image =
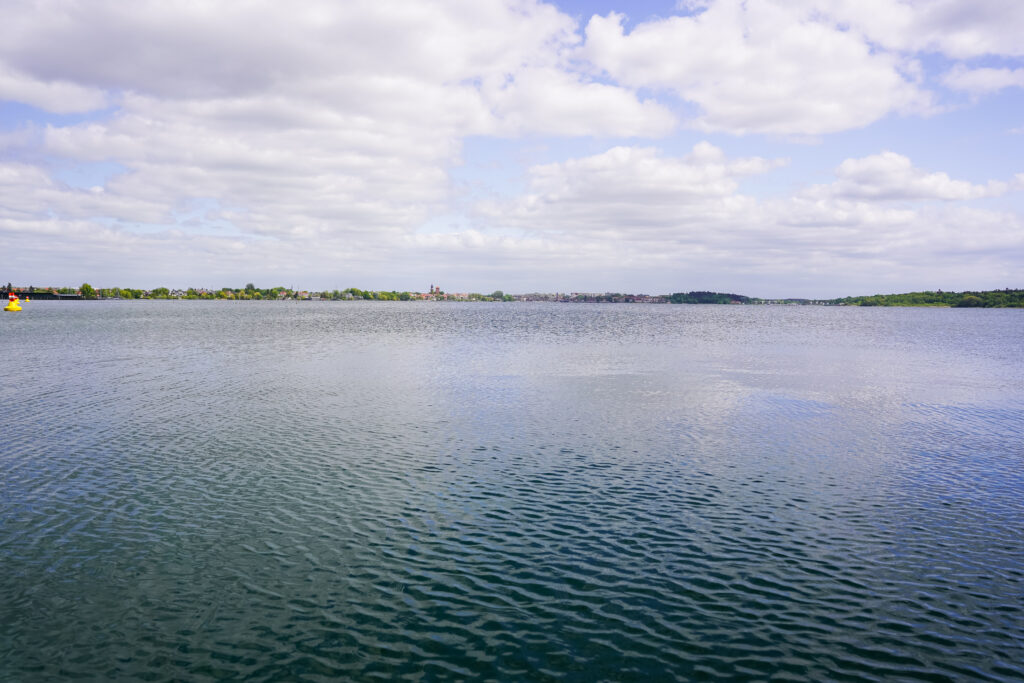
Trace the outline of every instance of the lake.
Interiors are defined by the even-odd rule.
[[[0,318],[0,339],[7,354],[0,378],[0,676],[4,680],[531,680],[1024,680],[1024,310],[595,304],[378,302],[34,301]]]

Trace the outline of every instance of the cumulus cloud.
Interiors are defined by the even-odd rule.
[[[52,210],[71,218],[96,210],[95,218],[137,222],[138,207],[106,198],[130,198],[147,207],[146,220],[173,224],[176,209],[198,198],[210,198],[220,209],[210,216],[249,234],[288,239],[396,239],[444,208],[452,195],[447,169],[458,160],[462,138],[467,135],[662,135],[674,128],[674,115],[653,100],[639,100],[633,91],[568,69],[568,52],[579,40],[574,21],[551,6],[532,0],[510,2],[457,0],[419,5],[393,0],[303,3],[300,8],[256,0],[238,3],[188,4],[51,1],[6,3],[0,10],[0,90],[7,86],[8,97],[62,111],[92,109],[117,93],[118,111],[99,120],[44,129],[45,154],[83,161],[116,161],[128,170],[107,182],[104,203],[84,202],[73,211],[62,202]],[[39,179],[39,192],[52,191]]]
[[[678,16],[641,23],[625,34],[622,15],[595,16],[589,21],[581,54],[616,80],[627,85],[669,90],[700,107],[701,113],[695,124],[706,129],[743,133],[769,133],[791,135],[818,135],[867,125],[893,112],[920,110],[928,106],[930,97],[901,73],[902,59],[875,51],[863,37],[845,30],[810,9],[772,2],[742,3],[737,0],[724,0],[693,16]]]
[[[46,130],[45,148],[54,155],[92,161],[117,160],[131,169],[108,182],[109,191],[165,205],[169,209],[190,198],[212,197],[231,212],[230,219],[242,230],[282,237],[408,229],[445,200],[449,182],[439,163],[455,155],[452,135],[438,135],[395,121],[376,120],[329,109],[311,109],[283,129],[258,114],[249,119],[239,111],[260,109],[261,99],[172,103],[136,95],[128,99],[122,112],[108,121]]]
[[[916,54],[935,51],[959,60],[991,55],[1018,57],[1024,54],[1018,28],[1024,24],[1024,4],[1011,0],[894,2],[890,0],[763,0],[752,4],[735,0],[711,2],[679,2],[677,8],[691,14],[641,22],[626,33],[623,15],[594,16],[586,27],[586,40],[579,53],[622,84],[670,91],[701,109],[693,124],[708,131],[814,136],[866,126],[892,113],[926,113],[934,110],[933,96],[922,87],[923,69]],[[943,79],[948,87],[980,93],[1021,84],[1021,69],[968,69],[961,64]]]
[[[896,273],[903,277],[938,263],[955,263],[965,252],[984,259],[1002,273],[1012,273],[1013,254],[1024,248],[1023,224],[1017,215],[965,207],[940,209],[892,204],[893,198],[939,198],[959,201],[1002,191],[1006,187],[980,186],[917,170],[905,157],[888,153],[841,163],[836,186],[809,189],[792,197],[758,200],[740,193],[739,180],[744,176],[768,173],[782,162],[755,158],[732,159],[705,141],[683,157],[665,157],[652,148],[617,147],[600,154],[531,168],[528,191],[503,203],[485,202],[477,208],[489,223],[520,230],[525,238],[545,241],[548,251],[587,249],[588,258],[612,270],[628,265],[681,272],[741,281],[748,276],[792,278],[796,273],[824,278],[840,272],[870,279]]]
[[[258,0],[230,3],[183,4],[141,0],[128,6],[114,0],[58,2],[12,2],[0,7],[0,64],[26,89],[32,84],[75,84],[82,91],[76,99],[113,92],[174,101],[206,103],[221,116],[236,102],[237,121],[300,125],[308,118],[307,111],[320,109],[425,128],[440,123],[463,134],[551,133],[577,135],[606,134],[625,135],[664,134],[674,125],[672,115],[653,101],[639,102],[630,90],[569,71],[568,51],[580,41],[575,22],[553,6],[534,0],[453,0],[416,4],[393,0],[356,0],[342,4],[313,0],[298,7]]]
[[[105,108],[110,100],[103,90],[84,86],[65,80],[48,80],[35,77],[0,63],[0,101],[6,100],[25,103],[46,111],[62,114],[87,112]]]
[[[11,220],[39,220],[53,217],[69,221],[86,220],[98,217],[114,217],[118,220],[129,222],[160,222],[169,219],[164,204],[152,202],[131,193],[113,193],[91,189],[73,188],[54,180],[46,170],[31,164],[16,162],[0,163],[0,218]]]
[[[874,44],[889,50],[908,52],[926,51],[940,52],[957,60],[995,54],[1010,56],[1024,56],[1024,46],[1020,39],[1020,26],[1024,24],[1024,5],[1014,0],[975,0],[971,2],[955,0],[794,0],[804,6],[863,35]]]
[[[397,0],[355,0],[342,4],[315,0],[295,6],[261,0],[245,0],[235,3],[169,3],[147,0],[126,4],[112,0],[80,2],[13,0],[0,11],[0,55],[10,64],[45,78],[61,78],[102,88],[124,89],[166,97],[225,97],[262,92],[272,85],[341,74],[397,75],[441,82],[456,82],[492,72],[511,72],[525,63],[550,60],[554,50],[576,41],[573,22],[553,7],[531,0],[510,3],[455,0],[411,5]]]
[[[830,197],[846,199],[893,200],[966,200],[997,196],[1006,192],[1009,186],[1007,182],[991,181],[984,185],[978,185],[965,181],[952,179],[944,172],[930,172],[914,167],[909,158],[890,151],[886,151],[879,154],[843,161],[836,170],[837,180],[834,184],[810,188],[805,194],[810,197]]]
[[[534,0],[442,0],[425,4],[393,0],[173,3],[150,0],[13,0],[0,4],[0,98],[57,113],[0,130],[0,236],[21,245],[6,263],[58,274],[87,267],[108,273],[112,284],[140,284],[138,274],[162,278],[149,284],[216,285],[251,281],[254,271],[306,286],[337,284],[340,271],[351,285],[424,286],[433,276],[499,271],[509,278],[534,274],[541,287],[556,273],[599,279],[610,272],[721,273],[723,281],[748,274],[833,273],[840,265],[858,274],[900,263],[952,263],[947,255],[968,248],[988,265],[1010,263],[1024,233],[1018,216],[958,206],[957,202],[1001,194],[1007,183],[977,184],[919,168],[893,152],[846,160],[834,183],[758,200],[742,190],[785,163],[752,155],[731,155],[705,141],[680,156],[662,152],[661,137],[701,127],[715,143],[732,134],[811,137],[866,126],[895,113],[929,111],[924,62],[915,60],[917,49],[941,52],[955,60],[1020,53],[1018,3],[779,0],[679,0],[680,16],[629,24],[618,14],[594,17],[583,27],[552,5]],[[500,201],[479,202],[461,197],[449,171],[462,161],[466,137],[529,138],[548,162],[524,170],[525,191]],[[1019,69],[964,66],[947,73],[945,85],[976,94],[1019,84]],[[60,169],[82,163],[118,169],[85,189],[62,183]],[[424,228],[450,214],[453,225],[442,231]],[[505,186],[489,186],[485,196],[515,194]],[[416,282],[395,282],[395,274],[414,272]],[[39,245],[29,235],[58,236]],[[941,211],[922,200],[943,200]]]
[[[584,80],[579,76],[554,68],[522,70],[514,79],[488,83],[481,89],[484,99],[499,121],[495,132],[506,135],[534,132],[558,135],[601,135],[613,131],[620,136],[661,136],[669,133],[676,125],[675,116],[664,106],[651,99],[640,101],[630,92],[619,87]]]
[[[706,221],[741,217],[752,205],[752,200],[736,194],[739,177],[765,172],[780,163],[759,158],[727,159],[721,150],[706,142],[696,145],[688,156],[680,158],[665,158],[654,148],[616,147],[598,155],[556,163],[536,166],[530,169],[529,192],[511,203],[483,203],[477,208],[488,222],[532,230],[600,236],[604,239],[630,241],[643,240],[694,241],[708,237],[700,229]],[[699,230],[687,237],[686,230]]]
[[[977,95],[990,93],[1009,87],[1024,87],[1024,68],[1013,69],[1005,68],[980,68],[970,69],[962,65],[957,65],[943,77],[943,83],[952,89],[964,91]]]

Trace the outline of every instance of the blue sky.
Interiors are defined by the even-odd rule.
[[[398,1],[179,4],[25,0],[0,6],[0,238],[5,246],[0,279],[24,285],[219,287],[245,284],[424,290],[434,282],[451,291],[623,291],[652,293],[712,289],[762,296],[826,297],[882,292],[1020,287],[1024,252],[1024,4],[1008,0],[684,0],[678,2]]]

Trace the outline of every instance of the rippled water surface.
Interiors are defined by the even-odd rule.
[[[565,679],[1022,680],[1024,665],[1024,311],[792,307],[384,303],[38,302],[0,318],[0,400],[0,680],[98,680]]]

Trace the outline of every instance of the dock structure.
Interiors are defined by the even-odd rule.
[[[33,288],[13,287],[8,283],[1,291],[0,297],[7,299],[12,293],[22,300],[79,300],[83,298],[80,293],[64,294],[47,289],[39,290]]]

